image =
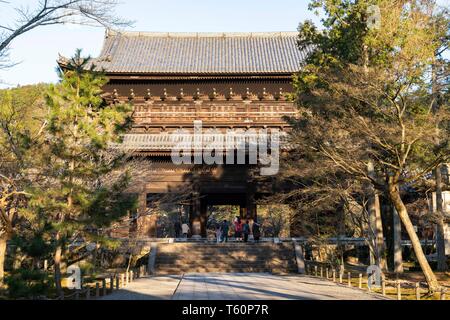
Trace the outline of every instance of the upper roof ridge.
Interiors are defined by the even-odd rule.
[[[217,74],[291,74],[299,71],[311,50],[307,49],[300,49],[297,44],[298,32],[226,32],[218,33],[184,32],[180,33],[162,32],[141,32],[115,31],[107,30],[102,51],[99,57],[91,62],[99,69],[111,73],[173,74],[187,74],[192,75]]]
[[[106,37],[118,35],[128,37],[148,37],[179,38],[205,38],[212,37],[216,38],[221,37],[229,38],[240,37],[290,37],[299,35],[297,31],[289,31],[267,32],[169,32],[127,31],[117,31],[109,29],[106,32]]]

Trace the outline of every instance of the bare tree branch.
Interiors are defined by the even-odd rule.
[[[118,6],[119,0],[42,0],[37,2],[36,6],[33,10],[28,7],[13,7],[17,15],[14,22],[9,25],[0,22],[0,69],[2,69],[13,66],[14,64],[9,63],[9,54],[8,49],[13,40],[30,31],[41,26],[73,24],[92,26],[101,26],[107,28],[122,28],[132,25],[131,21],[122,19],[114,15],[114,8]],[[5,1],[0,1],[0,3],[10,4]]]

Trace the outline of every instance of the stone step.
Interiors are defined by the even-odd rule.
[[[158,252],[170,254],[171,253],[177,253],[200,254],[206,255],[213,254],[219,254],[224,253],[226,254],[231,253],[254,254],[283,254],[290,253],[294,250],[282,249],[277,250],[263,249],[251,249],[247,250],[239,249],[204,249],[204,250],[196,248],[191,250],[174,250],[176,249],[168,250],[164,249],[158,250]]]
[[[215,244],[193,243],[177,243],[173,244],[162,244],[158,245],[155,267],[157,274],[176,274],[196,272],[201,273],[224,272],[274,272],[279,273],[296,272],[294,249],[292,244],[280,244],[266,243],[262,244],[242,243]]]
[[[206,263],[214,263],[218,262],[231,263],[240,263],[238,262],[247,263],[275,263],[293,260],[293,257],[276,257],[270,258],[260,257],[253,259],[240,258],[226,257],[213,259],[209,258],[205,259],[197,259],[189,257],[190,258],[176,257],[168,257],[160,256],[156,258],[156,262],[174,263],[179,261],[195,263],[200,261]]]
[[[228,261],[214,262],[208,261],[210,262],[202,261],[158,261],[158,259],[155,263],[156,266],[195,266],[234,266],[239,265],[264,266],[268,265],[274,266],[281,265],[279,266],[295,265],[295,263],[287,260],[283,261],[271,262],[266,261],[256,262],[236,261],[232,262]]]
[[[266,256],[292,256],[295,254],[290,251],[273,251],[269,252],[265,251],[261,252],[243,251],[201,251],[179,252],[174,251],[168,252],[162,251],[158,251],[157,254],[162,254],[170,256],[170,255],[177,256],[190,257],[194,256],[199,257],[207,257],[230,256],[240,256],[245,257]]]
[[[189,259],[193,260],[200,259],[208,260],[227,259],[243,259],[247,260],[258,259],[274,259],[285,258],[290,259],[294,257],[293,253],[287,254],[240,254],[232,253],[224,254],[226,253],[220,254],[198,254],[178,253],[180,254],[173,253],[167,254],[169,253],[159,252],[156,256],[163,256],[168,258],[179,259]]]
[[[224,246],[220,245],[208,246],[181,246],[173,245],[175,246],[167,245],[158,246],[158,251],[181,251],[186,250],[193,251],[218,250],[249,251],[264,251],[269,249],[274,251],[285,250],[292,250],[291,246],[287,247],[283,246],[278,247],[272,246],[263,247],[255,246]]]
[[[157,275],[168,274],[172,274],[195,273],[264,273],[283,274],[296,273],[297,270],[293,268],[288,269],[282,268],[271,268],[273,269],[265,268],[225,268],[227,269],[221,268],[192,268],[188,269],[172,268],[165,268],[163,269],[158,269],[156,273]]]
[[[196,268],[184,269],[174,268],[172,269],[168,268],[166,269],[161,269],[157,270],[156,274],[172,274],[195,273],[262,273],[271,272],[271,269],[261,268],[225,268],[227,269],[221,268]]]
[[[267,243],[258,243],[249,242],[245,243],[241,242],[237,243],[236,242],[220,243],[189,243],[178,242],[174,243],[160,243],[157,245],[163,247],[161,246],[193,247],[198,246],[198,247],[202,246],[203,247],[289,247],[294,245],[291,243],[282,243],[276,244],[267,242]]]

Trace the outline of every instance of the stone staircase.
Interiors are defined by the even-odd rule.
[[[193,243],[174,243],[172,244],[158,244],[155,265],[155,273],[158,275],[174,275],[186,273],[211,273],[216,272],[229,273],[233,272],[250,273],[257,273],[266,272],[279,274],[292,273],[297,272],[294,248],[293,243],[282,243],[278,244],[270,243],[225,243],[221,244]]]

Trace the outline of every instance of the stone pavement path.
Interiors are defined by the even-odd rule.
[[[259,273],[210,273],[206,274],[186,274],[181,280],[181,276],[159,276],[137,279],[126,287],[101,299],[112,300],[165,300],[169,299],[182,300],[294,300],[375,300],[387,299],[382,296],[365,292],[356,288],[349,288],[343,285],[339,285],[324,279],[298,275],[288,275],[284,276]]]

